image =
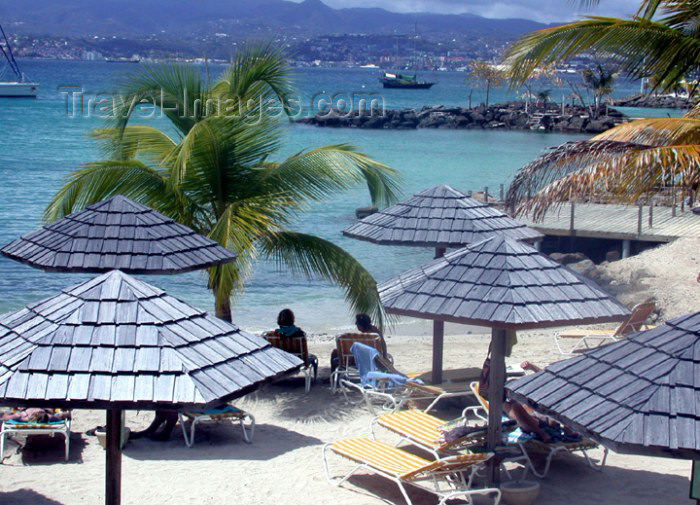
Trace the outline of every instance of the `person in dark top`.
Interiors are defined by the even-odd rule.
[[[386,343],[382,331],[372,324],[370,316],[366,314],[356,314],[355,322],[357,330],[362,333],[372,333],[380,336],[381,353],[385,359],[388,355]],[[331,374],[339,366],[340,360],[337,349],[334,349],[331,354],[330,360],[331,368]]]
[[[278,327],[275,332],[284,337],[291,337],[305,333],[295,325],[295,316],[291,309],[285,307],[279,314],[277,320]]]
[[[381,341],[382,354],[385,358],[387,355],[387,348],[382,331],[372,324],[370,316],[366,314],[356,314],[355,322],[357,329],[362,333],[370,333],[379,334]]]

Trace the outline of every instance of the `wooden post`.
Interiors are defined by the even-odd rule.
[[[637,230],[638,238],[641,236],[642,232],[643,224],[642,226],[643,216],[643,208],[642,204],[638,204],[638,217]]]
[[[653,203],[651,203],[649,209],[649,215],[648,222],[649,228],[652,228],[653,226],[653,210],[654,208]]]
[[[438,384],[442,383],[443,367],[444,328],[444,322],[435,320],[433,322],[433,346],[432,369],[432,384]]]
[[[505,358],[507,334],[506,330],[493,328],[492,330],[489,384],[489,412],[488,427],[487,450],[492,451],[502,444],[502,430],[503,400],[505,380]],[[488,461],[487,481],[489,486],[497,487],[499,483],[499,464],[492,459]]]
[[[489,195],[488,190],[488,186],[484,187],[484,200],[488,205],[488,199]]]
[[[624,259],[628,258],[630,256],[631,242],[630,240],[623,240],[622,243],[622,249],[621,258]]]
[[[500,201],[503,202],[504,200],[505,195],[504,190],[504,184],[501,183],[500,186]]]
[[[444,334],[444,322],[433,320],[433,346],[432,369],[432,380],[433,384],[439,384],[442,382],[443,362]],[[443,257],[447,249],[438,247],[435,250],[435,259]]]
[[[106,505],[120,505],[121,501],[121,447],[122,423],[122,411],[118,409],[112,409],[107,411],[106,436],[106,490],[105,501]]]
[[[570,204],[570,226],[569,228],[572,235],[574,234],[575,222],[575,203],[572,201]]]

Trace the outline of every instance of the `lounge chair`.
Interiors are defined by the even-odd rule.
[[[501,492],[495,488],[472,488],[474,475],[493,454],[489,453],[455,455],[434,461],[430,461],[384,443],[365,438],[340,440],[323,446],[323,459],[326,476],[329,482],[333,482],[328,463],[328,451],[353,462],[355,467],[335,483],[339,486],[359,470],[366,470],[389,479],[396,483],[408,505],[413,505],[405,486],[413,486],[437,495],[439,499],[438,505],[444,505],[447,500],[461,497],[470,502],[473,495],[493,496],[495,505],[500,502]]]
[[[383,352],[380,335],[370,333],[346,333],[336,337],[336,348],[339,361],[338,366],[331,375],[330,380],[333,393],[338,390],[339,383],[341,378],[352,378],[357,379],[359,375],[351,349],[354,343],[360,343],[376,349],[381,354]]]
[[[249,413],[231,405],[220,408],[201,411],[187,411],[178,413],[179,420],[187,447],[192,447],[195,435],[195,429],[198,424],[204,422],[221,422],[225,421],[233,424],[238,423],[242,430],[244,441],[249,444],[253,441],[255,425],[255,418]],[[189,434],[185,422],[185,418],[190,419]]]
[[[396,411],[403,405],[410,395],[410,391],[406,387],[408,380],[402,376],[384,372],[378,366],[378,361],[381,356],[380,351],[363,343],[355,342],[351,349],[357,371],[356,375],[347,373],[339,376],[336,390],[341,390],[347,402],[356,403],[364,401],[371,413],[375,414],[374,404],[380,403],[383,410]],[[356,401],[351,400],[348,395],[349,392],[356,392],[360,394],[360,400]]]
[[[627,320],[621,323],[615,331],[607,330],[577,329],[562,331],[555,335],[555,343],[558,350],[562,355],[571,355],[579,351],[591,348],[590,341],[593,341],[599,345],[606,341],[615,342],[634,332],[652,328],[652,326],[646,325],[647,320],[656,309],[655,302],[649,300],[635,306]],[[564,349],[564,341],[568,339],[576,342],[567,350]]]
[[[411,400],[432,400],[430,404],[424,409],[424,412],[429,412],[441,401],[450,398],[471,396],[474,393],[468,388],[469,383],[465,382],[456,382],[448,384],[433,385],[425,384],[421,381],[413,380],[413,376],[409,374],[405,374],[397,370],[391,362],[380,356],[377,359],[378,365],[389,373],[403,376],[408,379],[406,383],[407,393]]]
[[[316,381],[318,368],[318,358],[308,352],[307,339],[305,334],[289,337],[285,337],[274,331],[263,334],[263,336],[272,346],[283,350],[300,358],[304,364],[300,370],[305,375],[305,391],[310,393],[311,383],[311,375],[313,370],[313,380]]]
[[[486,431],[475,432],[447,443],[441,444],[440,439],[444,433],[444,428],[446,421],[416,409],[410,409],[402,411],[389,413],[374,417],[370,423],[370,429],[373,439],[376,439],[375,426],[379,426],[399,436],[400,442],[407,442],[432,453],[437,460],[444,454],[485,444],[486,438]],[[449,423],[456,427],[460,425],[466,425],[466,418],[461,418],[462,422]]]
[[[63,436],[65,440],[65,461],[69,461],[71,419],[64,419],[64,420],[42,423],[13,420],[3,422],[0,431],[0,463],[4,457],[5,438],[11,435],[22,435],[26,436],[37,435],[50,435],[54,436],[59,435]]]
[[[552,460],[556,454],[563,452],[581,452],[590,468],[597,471],[602,471],[606,462],[609,450],[603,446],[604,453],[600,463],[595,464],[586,451],[600,447],[597,443],[588,439],[583,439],[573,442],[562,442],[546,443],[536,439],[531,435],[525,434],[520,430],[516,430],[507,435],[507,442],[518,446],[525,457],[527,465],[534,475],[540,478],[546,477],[550,469]],[[471,387],[480,404],[478,407],[469,407],[465,412],[470,411],[482,419],[488,420],[489,402],[479,394],[479,382],[472,382]],[[543,454],[546,458],[545,466],[540,472],[536,469],[530,456],[534,453]],[[481,414],[476,413],[481,408]]]

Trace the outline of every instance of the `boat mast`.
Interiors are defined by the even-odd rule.
[[[13,53],[11,45],[7,36],[1,24],[0,27],[0,32],[4,40],[4,44],[6,48],[0,42],[0,49],[8,62],[9,66],[17,76],[18,80],[22,81],[23,77]]]

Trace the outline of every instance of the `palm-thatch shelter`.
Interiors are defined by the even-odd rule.
[[[543,235],[483,202],[475,200],[447,185],[439,185],[416,194],[406,200],[366,217],[343,231],[346,236],[382,245],[394,245],[436,248],[435,258],[442,257],[448,248],[458,248],[496,236],[533,242],[542,240]],[[442,376],[442,357],[444,330],[444,322],[436,319],[433,324],[433,382],[440,383]]]
[[[175,274],[193,271],[229,262],[235,260],[235,255],[212,240],[196,233],[189,228],[149,208],[120,195],[117,195],[62,218],[3,247],[0,252],[7,257],[48,272],[101,273],[116,269],[133,274]]]
[[[624,453],[699,460],[700,454],[700,312],[669,321],[653,329],[635,334],[620,341],[589,351],[582,355],[555,363],[541,372],[510,383],[507,388],[513,397],[558,420],[617,452]]]
[[[380,296],[386,311],[393,314],[488,327],[492,328],[491,341],[491,370],[489,394],[490,405],[488,445],[494,449],[501,440],[501,423],[505,370],[505,356],[508,333],[520,330],[619,321],[630,315],[628,310],[596,285],[528,245],[508,238],[495,237],[450,253],[426,265],[409,271],[379,286]],[[490,474],[493,481],[498,479],[495,466]]]
[[[121,454],[119,439],[122,409],[157,409],[208,408],[244,395],[299,368],[303,362],[294,356],[273,347],[264,339],[245,333],[236,326],[212,316],[168,295],[161,290],[118,271],[112,271],[13,313],[0,316],[0,405],[107,409],[107,505],[120,504]]]

